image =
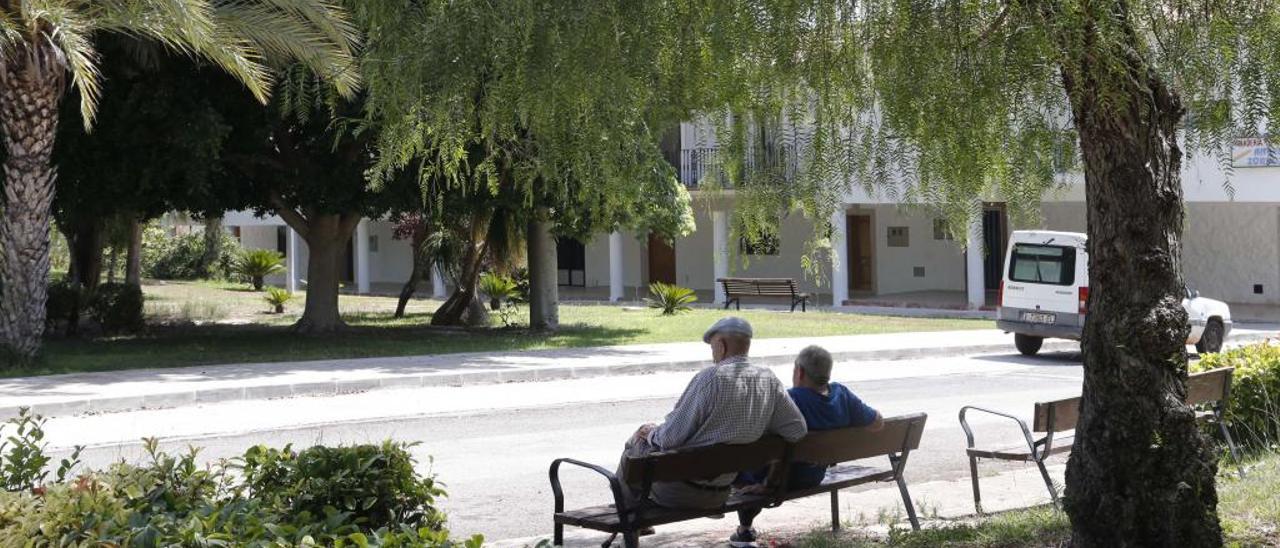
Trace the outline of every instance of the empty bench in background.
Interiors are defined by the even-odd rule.
[[[969,459],[975,508],[978,513],[982,512],[977,461],[981,458],[1027,462],[1035,462],[1054,504],[1058,504],[1058,493],[1044,463],[1049,456],[1071,452],[1074,439],[1074,432],[1079,418],[1080,396],[1035,403],[1031,428],[1018,416],[974,406],[965,406],[960,410],[959,418],[967,440],[967,454]],[[1229,398],[1233,368],[1228,367],[1189,375],[1187,382],[1187,403],[1192,406],[1208,405],[1209,409],[1195,411],[1197,421],[1217,425],[1227,444],[1233,460],[1239,464],[1238,450],[1222,418]],[[976,446],[973,432],[965,416],[971,410],[986,413],[1014,420],[1020,428],[1026,444],[1007,446]],[[1044,434],[1037,439],[1033,434]]]
[[[746,445],[718,445],[682,451],[656,453],[643,457],[625,459],[626,477],[632,479],[631,491],[639,496],[629,500],[618,477],[603,467],[568,458],[556,459],[550,466],[550,480],[554,498],[554,544],[562,547],[564,526],[580,527],[612,534],[603,546],[607,546],[620,534],[627,548],[639,546],[639,531],[656,526],[744,510],[775,507],[787,501],[827,493],[831,496],[832,530],[839,530],[839,490],[861,484],[892,481],[896,482],[912,526],[918,530],[919,524],[903,475],[909,453],[918,448],[927,416],[920,413],[886,419],[882,431],[870,432],[860,427],[811,432],[799,442],[789,444],[774,435]],[[830,468],[822,484],[809,489],[786,491],[779,489],[757,494],[734,493],[722,507],[714,509],[674,509],[658,506],[647,499],[654,482],[703,481],[727,474],[751,471],[773,466],[778,485],[785,485],[785,474],[795,462],[837,466]],[[559,473],[562,463],[590,469],[607,478],[614,500],[613,504],[566,511]],[[847,464],[851,461],[888,456],[889,467]]]
[[[740,310],[740,298],[745,297],[761,297],[784,298],[789,299],[792,313],[797,305],[801,306],[802,312],[807,311],[807,302],[811,296],[809,293],[800,292],[795,279],[785,278],[717,278],[716,282],[722,285],[726,299],[724,308],[728,309],[731,304]]]

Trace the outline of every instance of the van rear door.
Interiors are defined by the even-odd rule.
[[[1055,244],[1052,240],[1046,243],[1038,243],[1014,240],[1010,250],[1002,306],[1010,308],[1032,311],[1038,310],[1052,312],[1075,314],[1079,312],[1079,293],[1077,287],[1077,259],[1080,254],[1075,246]]]

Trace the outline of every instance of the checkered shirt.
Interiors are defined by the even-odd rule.
[[[650,432],[649,443],[661,450],[672,450],[722,444],[741,444],[754,442],[767,433],[777,434],[790,441],[800,440],[807,432],[806,422],[795,403],[790,398],[783,384],[770,369],[752,365],[744,355],[726,359],[696,374],[662,424]]]

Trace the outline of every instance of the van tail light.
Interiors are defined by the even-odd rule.
[[[1003,307],[1003,296],[1005,285],[1004,280],[1001,280],[998,287],[998,290],[996,306],[999,307]]]
[[[1088,304],[1089,288],[1087,287],[1080,287],[1079,291],[1078,310],[1079,314],[1083,315],[1087,313]]]

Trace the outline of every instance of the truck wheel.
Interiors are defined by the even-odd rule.
[[[1206,325],[1201,337],[1195,345],[1198,353],[1202,354],[1219,352],[1222,348],[1223,342],[1223,325],[1221,321],[1217,319],[1211,319]]]
[[[1015,334],[1015,345],[1020,353],[1027,356],[1034,356],[1041,348],[1043,341],[1042,337],[1020,334]]]

